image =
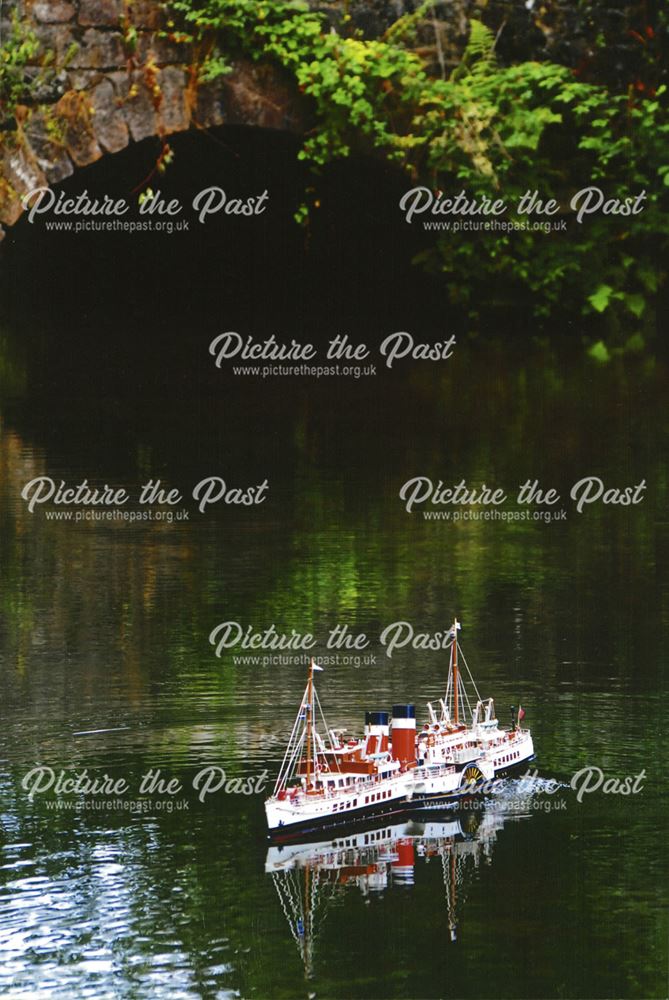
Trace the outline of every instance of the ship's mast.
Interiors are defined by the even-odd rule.
[[[313,679],[314,661],[312,657],[310,664],[307,694],[306,717],[306,723],[307,731],[306,735],[307,753],[306,788],[309,789],[311,784],[311,757],[312,739],[313,717]]]
[[[305,890],[304,907],[303,911],[305,916],[304,926],[305,942],[304,954],[305,978],[310,978],[312,973],[311,962],[312,932],[311,922],[313,914],[313,910],[311,898],[311,887],[310,882],[311,866],[307,863],[305,874]]]
[[[453,628],[452,660],[453,672],[453,685],[454,707],[454,721],[456,725],[459,724],[459,713],[458,690],[459,684],[457,654],[457,632],[459,623],[455,617]]]
[[[308,789],[318,774],[318,754],[329,752],[317,730],[317,713],[319,711],[326,734],[330,732],[314,685],[314,673],[323,669],[312,659],[309,665],[308,678],[275,785],[273,794],[276,795],[285,790],[290,779],[296,774],[303,776]],[[329,738],[330,750],[334,749],[331,734]],[[341,770],[340,763],[336,761],[337,770]]]

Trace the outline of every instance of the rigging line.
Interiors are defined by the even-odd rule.
[[[281,786],[286,776],[287,768],[287,763],[291,754],[293,745],[293,737],[291,733],[291,737],[288,742],[275,783],[275,793]]]
[[[449,715],[451,711],[452,689],[452,674],[449,670],[449,674],[447,683],[446,692],[444,700],[448,706]]]
[[[315,706],[318,711],[324,727],[326,736],[331,740],[329,736],[329,731],[327,721],[325,718],[319,696],[317,690],[314,688],[314,696]],[[323,752],[325,752],[325,742],[322,737],[320,739],[323,746]],[[317,713],[315,710],[314,715],[317,719]]]
[[[317,768],[320,766],[319,761],[319,757],[323,758],[323,763],[327,764],[325,741],[318,730],[318,710],[320,709],[321,717],[325,726],[327,726],[324,719],[317,692],[314,686],[313,693],[314,702],[312,719],[313,719],[312,731],[314,738],[314,760]]]
[[[316,871],[311,873],[313,876],[311,881],[310,892],[310,909],[312,930],[315,935],[316,931],[316,908],[318,900],[318,886],[320,875],[320,870],[316,867]]]
[[[475,692],[479,701],[481,700],[480,694],[469,667],[465,657],[458,643],[458,648],[461,657],[466,669]]]
[[[331,742],[329,734],[329,728],[322,707],[321,702],[316,689],[314,689],[314,693],[315,701],[321,717],[326,733]]]
[[[296,909],[290,898],[290,894],[287,886],[282,888],[280,880],[281,878],[280,874],[273,871],[272,876],[283,912],[289,927],[292,936],[300,948],[301,944],[300,939],[294,927],[294,918],[288,913],[288,906],[284,897],[284,890],[288,898],[294,914]]]
[[[306,693],[303,696],[291,731],[282,763],[280,773],[283,769],[284,764],[288,756],[299,725],[301,715],[303,710]]]
[[[318,707],[320,711],[321,717],[332,748],[334,750],[332,739],[327,721],[325,717],[317,691],[316,690],[315,695]],[[333,755],[337,767],[337,771],[341,774],[341,765],[335,753]]]
[[[327,722],[324,715],[320,700],[316,691],[315,693],[315,697],[317,708],[320,713],[320,717],[324,727],[327,740],[331,749],[333,749],[332,742]],[[328,746],[325,739],[318,733],[318,737],[321,747],[321,755],[323,759],[323,765],[325,769],[329,769],[329,766],[327,756]]]
[[[305,731],[303,730],[299,740],[296,740],[291,752],[290,758],[287,761],[285,770],[282,774],[281,783],[284,787],[289,779],[294,774],[294,766],[296,757],[300,754],[305,737]]]
[[[295,771],[295,763],[301,756],[303,746],[305,741],[306,731],[303,731],[299,741],[297,741],[289,763],[286,780],[287,781],[289,777],[293,775]]]
[[[294,916],[300,918],[304,918],[304,908],[300,882],[299,867],[296,865],[285,872],[285,890],[287,898]]]
[[[304,962],[307,956],[306,951],[306,914],[304,910],[301,890],[299,884],[299,876],[295,877],[293,871],[285,872],[285,882],[284,886],[287,902],[285,902],[280,887],[279,880],[274,880],[276,885],[283,911],[287,921],[292,935],[297,944],[299,952]],[[302,928],[302,933],[298,933],[298,921]],[[292,912],[292,919],[287,910],[288,906]]]
[[[296,738],[298,728],[302,713],[304,709],[306,697],[306,689],[305,689],[289,739],[279,772],[275,786],[274,795],[281,786],[282,781],[285,781],[286,775],[286,763],[291,753],[291,749],[293,742]]]
[[[460,690],[462,695],[463,701],[466,705],[468,712],[472,714],[471,702],[470,701],[465,684],[461,676],[460,675],[459,680]]]

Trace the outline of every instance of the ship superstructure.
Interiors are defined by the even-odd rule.
[[[315,676],[321,669],[312,659],[306,686],[272,795],[265,802],[268,828],[274,834],[346,823],[366,816],[398,814],[418,806],[444,802],[469,794],[480,784],[529,761],[534,753],[531,732],[520,727],[522,709],[510,730],[501,728],[495,715],[493,699],[481,699],[461,650],[458,637],[460,626],[456,618],[451,630],[449,671],[445,696],[439,701],[439,712],[428,702],[428,719],[418,732],[413,704],[395,704],[391,711],[366,712],[363,738],[344,740],[342,731],[328,728],[316,689]]]

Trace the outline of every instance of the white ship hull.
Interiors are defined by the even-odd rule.
[[[404,810],[407,791],[407,775],[401,773],[387,780],[367,785],[359,784],[331,795],[309,794],[303,791],[283,799],[274,796],[264,802],[269,832],[276,832],[286,828],[306,829],[349,822],[364,816],[389,814]]]
[[[312,795],[300,792],[292,798],[280,799],[273,797],[266,801],[265,807],[268,826],[271,833],[297,829],[305,830],[322,826],[350,823],[363,817],[401,813],[431,802],[454,800],[471,794],[476,785],[461,768],[443,766],[412,768],[387,780],[369,785],[361,784],[330,796]],[[473,762],[480,775],[476,780],[491,780],[495,775],[491,762],[482,759]]]
[[[439,768],[421,767],[412,771],[407,793],[407,805],[414,807],[434,802],[453,800],[472,794],[478,782],[491,780],[494,776],[494,770],[488,762],[480,758],[472,760],[471,765],[479,773],[475,776],[468,776],[467,770],[457,770],[453,767]],[[446,773],[440,774],[440,770]]]
[[[366,712],[364,738],[343,740],[343,730],[328,730],[314,685],[314,672],[322,669],[311,660],[308,680],[272,795],[264,804],[269,832],[273,837],[349,823],[366,817],[392,815],[435,804],[446,805],[485,787],[486,783],[526,765],[535,756],[531,732],[520,727],[525,712],[512,706],[512,725],[508,730],[499,726],[492,697],[482,700],[456,639],[460,626],[456,619],[451,630],[451,657],[445,697],[439,700],[440,713],[428,702],[428,719],[417,732],[414,704],[393,704],[392,713],[385,711]],[[471,702],[458,664],[458,652],[467,671],[475,697]],[[326,738],[317,730],[316,717],[323,721]]]
[[[506,740],[500,745],[490,747],[485,753],[485,760],[491,764],[496,776],[527,764],[534,756],[534,749],[532,737],[529,730],[518,730],[512,740]]]

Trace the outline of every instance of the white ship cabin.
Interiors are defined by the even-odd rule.
[[[504,753],[497,753],[491,758],[493,765],[496,769],[511,767],[516,763],[527,756],[527,751],[519,749],[511,749],[506,746]]]
[[[503,733],[499,728],[499,724],[495,714],[494,700],[491,698],[478,701],[472,716],[472,727],[477,733],[480,739],[484,740],[498,737]]]
[[[312,783],[313,790],[322,792],[328,796],[345,796],[349,793],[363,794],[397,775],[401,770],[401,762],[391,758],[389,754],[382,754],[383,760],[375,762],[375,766],[367,768],[363,771],[358,762],[346,761],[332,765],[330,770],[320,769]],[[306,778],[302,777],[302,786],[306,791]],[[378,801],[376,797],[369,801]],[[366,798],[363,804],[369,804]],[[302,766],[299,771],[303,773]]]
[[[445,699],[440,699],[441,713],[438,718],[432,703],[427,704],[429,720],[417,734],[417,758],[419,765],[429,766],[447,763],[462,764],[474,759],[480,755],[480,748],[475,732],[463,724],[452,721]]]
[[[501,728],[495,714],[493,698],[478,701],[472,719],[472,729],[476,734],[483,750],[487,751],[486,757],[492,763],[496,770],[510,767],[528,756],[526,741],[527,734],[519,729],[508,731]]]

